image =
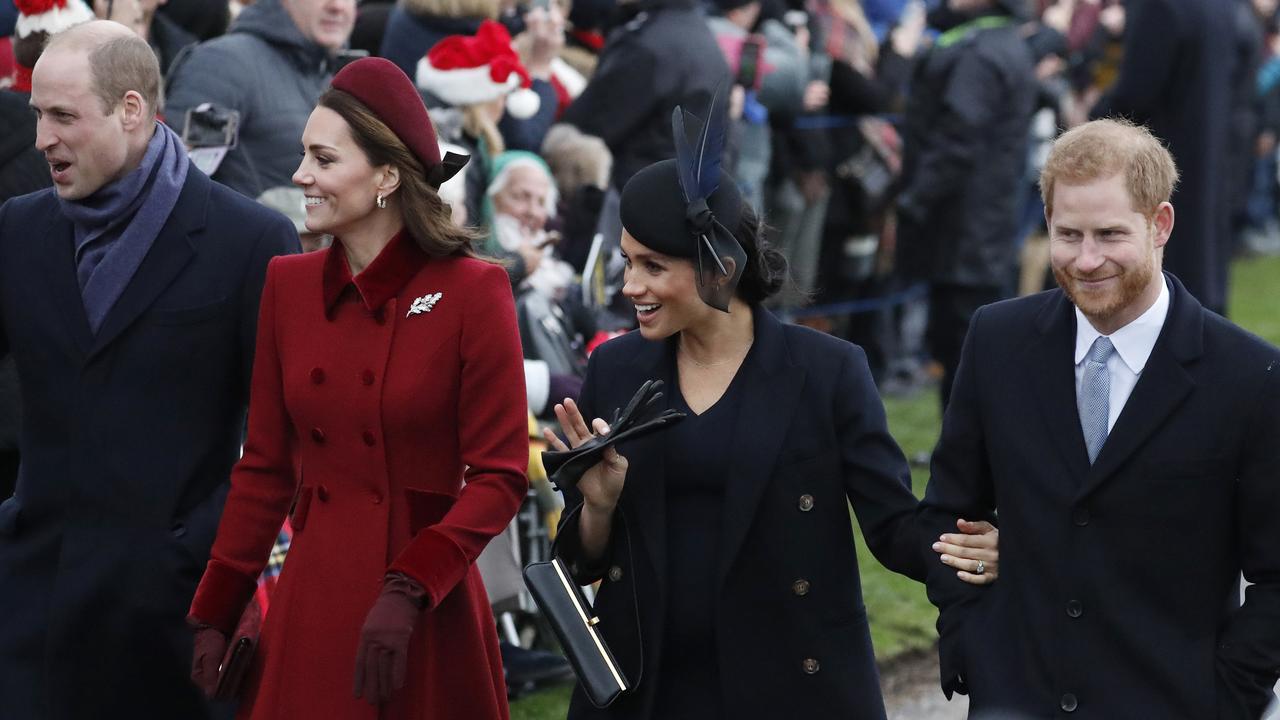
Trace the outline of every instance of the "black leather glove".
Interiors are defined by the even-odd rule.
[[[403,688],[406,680],[409,642],[417,620],[426,605],[426,592],[420,585],[409,577],[399,573],[389,573],[384,580],[383,590],[370,609],[362,628],[355,661],[354,694],[356,698],[364,697],[371,705],[388,701],[393,691]]]
[[[602,460],[605,449],[617,443],[641,437],[673,425],[687,416],[682,412],[668,409],[658,412],[658,402],[662,397],[662,381],[650,380],[645,382],[633,396],[624,410],[616,411],[607,435],[597,436],[570,451],[543,451],[542,456],[543,464],[551,481],[562,490],[575,486],[585,472]]]

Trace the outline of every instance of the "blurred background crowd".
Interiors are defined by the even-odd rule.
[[[941,381],[943,403],[969,319],[979,305],[1049,287],[1048,248],[1036,179],[1048,145],[1061,129],[1114,113],[1146,124],[1171,147],[1183,175],[1174,200],[1178,221],[1165,263],[1206,306],[1227,314],[1228,262],[1241,254],[1280,254],[1277,141],[1280,130],[1280,34],[1276,0],[420,0],[92,0],[0,0],[0,201],[48,186],[50,168],[34,147],[35,121],[27,105],[31,71],[47,36],[94,15],[128,25],[153,46],[165,75],[163,119],[183,136],[196,163],[213,178],[293,218],[306,250],[324,249],[331,240],[306,231],[303,193],[293,185],[303,126],[334,71],[357,57],[390,58],[419,86],[446,150],[472,156],[465,170],[442,188],[458,222],[483,231],[489,253],[507,260],[523,341],[531,427],[549,418],[554,399],[577,395],[591,348],[634,325],[634,311],[620,295],[618,192],[637,169],[674,155],[670,115],[677,104],[701,114],[715,101],[731,118],[726,165],[790,259],[793,283],[774,311],[863,345],[884,394],[907,394]],[[511,658],[512,690],[570,677],[563,659],[525,651],[531,641],[511,618],[524,606],[517,568],[542,553],[556,502],[544,481],[503,545],[481,561]],[[9,494],[16,465],[16,388],[10,373],[0,378],[0,498]],[[538,481],[536,444],[530,474]]]

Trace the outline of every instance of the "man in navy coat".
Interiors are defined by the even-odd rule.
[[[1234,3],[1217,0],[1127,0],[1123,59],[1117,81],[1090,112],[1093,117],[1120,116],[1148,126],[1173,152],[1185,174],[1172,199],[1179,211],[1179,237],[1166,252],[1165,267],[1184,281],[1189,291],[1208,309],[1224,313],[1228,294],[1228,267],[1231,254],[1230,217],[1232,204],[1229,161],[1232,123],[1231,100],[1237,59]]]
[[[207,709],[188,678],[191,649],[184,617],[211,544],[242,433],[259,298],[268,259],[297,247],[291,223],[213,182],[192,166],[174,132],[155,120],[161,73],[148,45],[115,23],[92,21],[55,36],[34,69],[31,105],[38,119],[36,145],[48,162],[55,188],[12,199],[0,208],[0,355],[13,354],[25,403],[18,491],[0,506],[0,710],[4,718],[203,718]]]
[[[970,694],[973,717],[1258,719],[1273,696],[1280,656],[1280,351],[1205,309],[1177,278],[1160,268],[1175,223],[1169,198],[1178,175],[1171,155],[1146,128],[1104,119],[1075,128],[1057,140],[1041,176],[1057,290],[984,307],[972,321],[921,512],[934,537],[955,527],[956,518],[998,517],[1001,535],[1000,580],[986,589],[964,585],[946,567],[930,568],[929,596],[938,607],[943,689]],[[1240,573],[1252,584],[1240,603]]]

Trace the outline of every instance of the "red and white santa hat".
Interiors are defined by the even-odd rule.
[[[20,13],[16,22],[13,49],[15,60],[15,76],[13,89],[22,92],[30,92],[31,73],[48,37],[61,32],[71,27],[94,19],[94,15],[86,3],[81,0],[16,0],[15,4]]]
[[[93,20],[94,15],[87,5],[80,0],[15,0],[20,13],[15,26],[16,33],[19,38],[25,38],[33,33],[42,32],[53,35],[74,25]]]
[[[484,103],[506,95],[506,109],[514,118],[528,118],[537,113],[540,105],[539,95],[530,89],[531,79],[512,46],[510,35],[504,26],[492,20],[485,20],[475,36],[456,35],[447,37],[436,44],[418,64],[416,72],[416,85],[450,105],[459,106]]]

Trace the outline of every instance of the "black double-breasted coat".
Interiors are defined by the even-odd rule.
[[[718,449],[730,456],[717,570],[705,580],[715,584],[715,634],[725,717],[881,718],[885,715],[862,595],[849,509],[850,501],[872,552],[889,568],[919,579],[925,562],[911,522],[916,505],[905,460],[887,429],[885,415],[861,348],[803,327],[784,325],[765,309],[755,308],[755,343],[741,369],[740,404],[731,446]],[[655,686],[663,682],[661,639],[668,594],[682,591],[666,584],[667,557],[680,549],[667,547],[662,434],[619,445],[630,464],[606,558],[592,567],[581,559],[575,515],[562,526],[558,549],[582,582],[603,578],[595,607],[604,636],[630,679],[640,678],[639,688],[606,710],[595,710],[578,691],[572,701],[569,718],[651,718]],[[610,418],[648,378],[677,382],[670,340],[651,343],[635,332],[602,345],[592,356],[580,403],[585,416]],[[577,492],[567,492],[566,503],[570,510],[582,502]]]
[[[987,588],[964,586],[949,569],[929,570],[928,594],[939,607],[943,689],[969,691],[971,712],[997,717],[1195,720],[1257,720],[1271,697],[1280,658],[1280,351],[1208,311],[1170,274],[1171,302],[1160,337],[1095,462],[1090,466],[1077,411],[1074,372],[1076,315],[1060,289],[980,309],[971,325],[922,508],[922,525],[936,533],[953,527],[956,515],[972,519],[998,511],[1001,536],[1000,581]],[[1252,583],[1245,604],[1239,604],[1239,573]]]

